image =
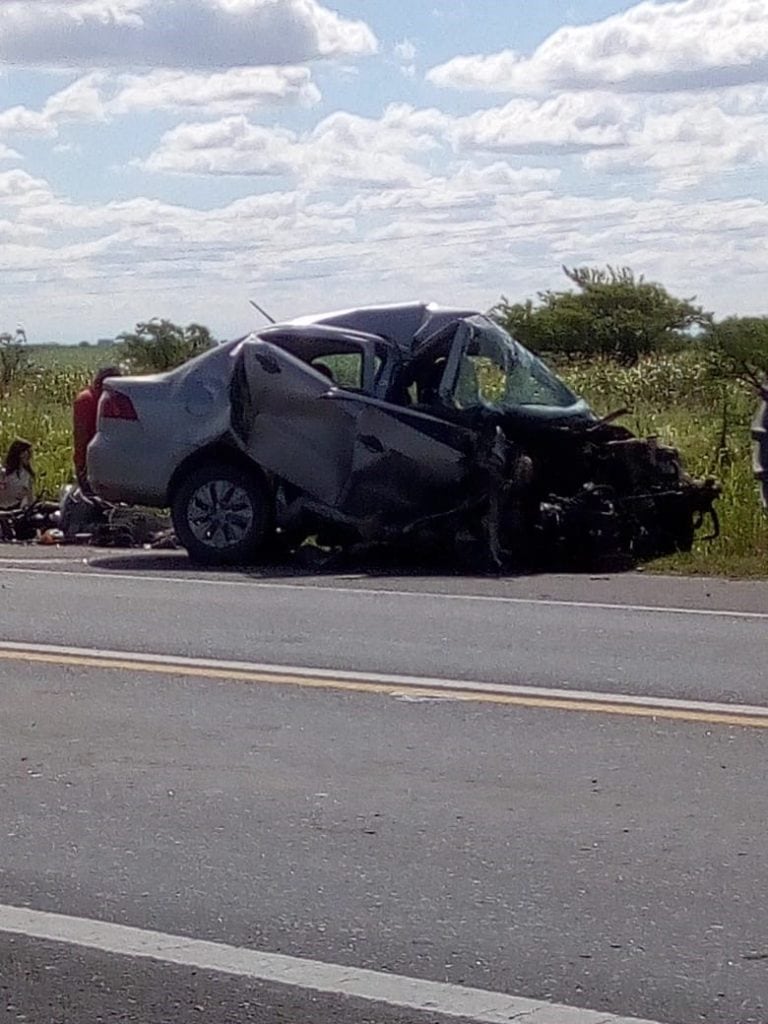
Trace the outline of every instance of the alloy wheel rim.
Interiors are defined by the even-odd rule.
[[[232,547],[242,542],[253,525],[254,517],[254,506],[245,488],[226,480],[214,480],[200,486],[193,494],[188,505],[188,524],[195,538],[209,547],[220,549]]]

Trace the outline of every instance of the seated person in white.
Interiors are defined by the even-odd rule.
[[[34,490],[35,474],[31,464],[32,448],[31,443],[17,438],[11,444],[6,457],[4,465],[0,470],[0,511],[23,509],[31,505],[35,498]]]

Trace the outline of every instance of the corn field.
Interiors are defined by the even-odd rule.
[[[761,508],[751,471],[750,424],[757,403],[754,394],[738,383],[716,378],[700,353],[687,352],[643,358],[636,366],[622,367],[609,360],[593,359],[558,363],[557,370],[576,392],[584,396],[599,415],[625,408],[630,412],[620,421],[640,435],[655,435],[681,450],[689,471],[698,476],[714,475],[723,483],[723,494],[718,506],[722,521],[722,536],[716,541],[699,540],[691,555],[678,555],[655,564],[656,569],[727,575],[768,575],[768,520]],[[32,441],[39,488],[46,496],[56,497],[62,485],[71,480],[71,403],[76,393],[88,382],[99,355],[93,351],[68,362],[68,349],[33,363],[0,401],[0,460],[16,435]]]
[[[71,407],[74,396],[90,381],[91,371],[87,368],[72,368],[56,365],[44,368],[31,365],[21,379],[12,383],[7,392],[0,400],[0,462],[4,459],[8,446],[15,437],[21,437],[31,441],[34,447],[33,463],[36,471],[38,488],[44,497],[56,498],[61,487],[70,480],[72,473],[72,418]]]

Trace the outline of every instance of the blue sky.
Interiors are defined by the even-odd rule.
[[[561,265],[627,265],[720,313],[764,313],[768,260],[768,4],[763,0],[539,0],[192,0],[1,0],[0,16],[0,331],[23,325],[31,341],[75,342],[114,335],[151,316],[206,323],[220,339],[244,332],[257,322],[247,298],[254,297],[280,318],[361,303],[417,298],[489,308],[501,295],[519,299],[562,284]]]

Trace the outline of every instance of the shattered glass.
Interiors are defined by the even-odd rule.
[[[501,411],[522,406],[538,406],[552,408],[569,408],[579,403],[576,395],[539,359],[512,339],[501,327],[484,318],[474,318],[466,322],[470,329],[462,347],[453,395],[456,405],[464,409],[481,406]]]

